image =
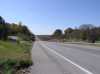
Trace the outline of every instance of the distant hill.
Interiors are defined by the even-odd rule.
[[[40,40],[47,41],[52,39],[51,35],[37,35],[37,36]]]

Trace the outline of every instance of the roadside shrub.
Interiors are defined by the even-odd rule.
[[[1,70],[3,74],[13,74],[14,70],[15,72],[21,69],[29,68],[32,64],[33,64],[31,60],[22,60],[18,61],[13,59],[3,59],[1,60],[0,61],[0,72]]]
[[[1,59],[0,62],[0,69],[3,74],[12,74],[14,70],[15,65],[16,67],[17,61],[13,59]]]
[[[17,69],[18,70],[30,67],[31,65],[32,67],[32,63],[33,64],[31,60],[20,60],[19,63],[20,64],[16,67]]]
[[[16,65],[17,61],[16,60],[8,59],[1,59],[0,62],[0,66],[4,67],[5,69],[7,66],[11,67]]]

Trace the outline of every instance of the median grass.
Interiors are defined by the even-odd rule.
[[[31,57],[30,52],[31,46],[32,48],[32,43],[27,41],[28,42],[25,41],[21,43],[6,41],[0,41],[0,74],[15,74],[12,72],[14,72],[21,69],[21,68],[25,68],[30,66],[31,65],[32,65]]]

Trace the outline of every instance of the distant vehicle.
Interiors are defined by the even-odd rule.
[[[15,42],[19,40],[19,37],[15,36],[8,36],[8,39],[11,41]]]

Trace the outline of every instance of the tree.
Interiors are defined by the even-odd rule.
[[[94,27],[93,29],[91,29],[88,37],[88,41],[92,43],[95,43],[96,39],[97,41],[97,36],[98,36]]]
[[[53,34],[53,37],[59,39],[61,39],[63,35],[63,34],[62,30],[58,29],[57,28]]]
[[[97,39],[98,40],[100,41],[100,27],[96,27],[94,28],[97,36],[96,35]]]
[[[35,40],[35,37],[33,33],[32,35],[32,31],[31,33],[27,26],[21,24],[23,23],[19,22],[19,24],[12,23],[12,24],[5,22],[5,21],[0,15],[0,39],[5,40],[7,39],[9,35],[14,36],[12,35],[17,36],[19,36],[23,39],[28,40]]]
[[[7,25],[4,19],[0,16],[0,39],[6,40],[7,36]]]
[[[70,39],[71,38],[71,34],[73,31],[73,29],[71,28],[67,28],[64,32],[64,34],[65,38]]]
[[[81,33],[80,36],[82,40],[88,40],[89,42],[89,39],[90,31],[95,27],[91,24],[84,24],[80,25],[79,29]]]
[[[83,24],[79,26],[79,29],[82,30],[89,30],[94,28],[95,27],[91,24]]]
[[[0,18],[0,24],[5,24],[5,21],[1,15]]]
[[[70,34],[71,39],[78,40],[82,39],[80,37],[80,32],[81,34],[80,30],[76,29],[74,29]]]

